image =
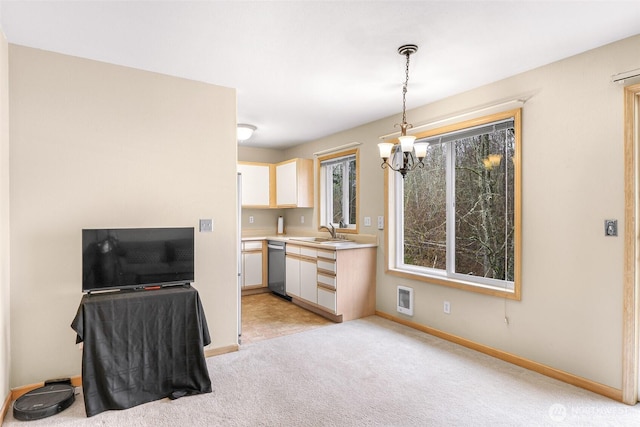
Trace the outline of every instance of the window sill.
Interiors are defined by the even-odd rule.
[[[518,284],[514,284],[514,290],[508,290],[495,287],[488,285],[453,279],[445,277],[432,276],[393,268],[387,268],[386,273],[390,275],[407,279],[433,284],[450,287],[467,291],[509,299],[517,300],[521,300]]]

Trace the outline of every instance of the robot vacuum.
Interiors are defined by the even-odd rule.
[[[68,408],[75,400],[74,387],[67,384],[55,384],[44,386],[30,391],[17,399],[13,405],[13,418],[23,421],[35,420],[45,418],[56,414]]]

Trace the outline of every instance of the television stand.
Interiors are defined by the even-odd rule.
[[[170,396],[190,395],[211,392],[211,384],[204,356],[203,348],[211,342],[204,313],[198,293],[194,287],[174,286],[150,292],[112,292],[84,295],[71,326],[77,334],[76,343],[84,342],[82,358],[82,383],[86,413],[89,418],[106,410],[124,409]]]

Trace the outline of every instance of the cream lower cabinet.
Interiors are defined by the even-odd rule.
[[[300,259],[294,255],[290,255],[290,249],[287,243],[286,248],[287,251],[285,265],[286,270],[285,279],[285,283],[286,291],[287,295],[294,297],[300,297]],[[295,253],[292,247],[291,253]],[[298,252],[299,254],[299,247]]]
[[[318,249],[306,257],[300,256],[296,258],[297,264],[297,284],[300,293],[294,295],[294,301],[303,307],[315,312],[337,322],[355,319],[375,314],[375,302],[376,280],[375,272],[376,248],[372,247],[340,250]],[[312,263],[311,255],[315,255],[315,262]]]
[[[286,291],[288,295],[298,297],[314,303],[317,303],[317,286],[316,281],[317,277],[316,258],[316,250],[312,248],[308,247],[286,244]]]
[[[264,255],[264,241],[249,241],[245,242],[242,242],[242,271],[243,275],[242,280],[242,289],[260,288],[266,286],[266,282],[265,278],[266,274],[264,261],[266,257]]]
[[[336,291],[334,290],[321,287],[318,287],[317,294],[318,292],[318,304],[333,313],[337,312],[336,311]]]
[[[313,303],[317,303],[317,271],[316,260],[306,259],[300,259],[300,297]]]

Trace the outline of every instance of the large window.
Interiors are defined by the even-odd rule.
[[[358,174],[357,163],[357,149],[318,158],[319,164],[320,202],[319,217],[319,225],[331,225],[342,231],[357,231],[357,178]]]
[[[390,238],[395,241],[390,246],[390,269],[413,278],[519,299],[520,188],[519,170],[520,134],[520,110],[487,117],[419,135],[417,141],[429,143],[427,155],[424,160],[424,167],[411,171],[404,180],[396,172],[389,172],[392,227]]]

